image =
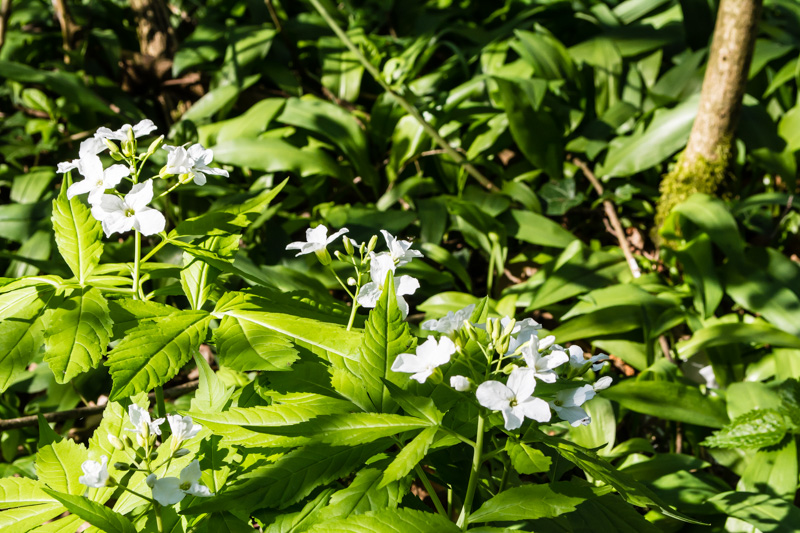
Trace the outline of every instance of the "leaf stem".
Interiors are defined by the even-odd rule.
[[[144,263],[148,261],[153,255],[165,245],[171,241],[164,233],[160,234],[162,240],[159,244],[155,245],[151,251],[143,258],[141,262]]]
[[[140,279],[140,266],[141,244],[141,236],[140,231],[134,230],[134,236],[135,238],[134,243],[135,247],[134,254],[134,267],[132,277],[132,287],[134,294],[134,299],[145,299],[141,293]]]
[[[356,269],[357,271],[357,284],[355,293],[352,298],[352,305],[351,312],[347,327],[347,331],[350,331],[354,322],[357,310],[359,306],[357,299],[359,295],[362,283],[361,284],[362,276],[360,270]]]
[[[157,528],[158,532],[163,532],[163,523],[161,513],[160,506],[158,503],[154,503],[153,505],[156,521]]]
[[[497,187],[464,157],[447,142],[430,123],[426,121],[418,110],[402,96],[393,90],[385,81],[377,69],[363,54],[321,4],[318,0],[309,0],[314,7],[333,31],[381,87],[410,115],[416,120],[425,131],[444,152],[460,165],[483,186],[491,190],[497,190]]]
[[[462,510],[458,520],[457,525],[461,527],[462,531],[466,531],[469,523],[469,515],[477,486],[480,476],[480,467],[482,463],[482,452],[484,436],[484,417],[479,414],[476,435],[476,443],[474,450],[472,466],[470,476]]]
[[[163,388],[161,385],[155,387],[156,408],[157,414],[157,418],[166,417],[166,411]],[[162,442],[166,440],[169,435],[169,430],[168,426],[164,426],[162,430]]]
[[[425,473],[423,468],[418,464],[415,467],[415,471],[419,477],[434,504],[436,509],[441,515],[450,520],[446,510],[440,500],[433,486]]]

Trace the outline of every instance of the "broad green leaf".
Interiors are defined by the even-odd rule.
[[[400,433],[430,426],[429,422],[416,418],[392,414],[368,413],[348,413],[344,414],[323,414],[304,423],[291,426],[269,426],[251,427],[251,429],[262,431],[266,433],[295,437],[307,437],[313,442],[318,442],[348,446],[353,446],[363,444]]]
[[[725,282],[725,291],[735,302],[744,308],[758,314],[775,326],[795,336],[800,335],[800,298],[796,292],[790,289],[785,281],[776,279],[767,272],[762,271],[761,267],[753,264],[742,258],[737,260],[729,260],[723,267]]]
[[[297,351],[285,336],[249,320],[231,316],[224,316],[219,326],[214,332],[214,341],[217,347],[218,358],[221,365],[243,372],[258,370],[263,371],[291,371],[292,364],[299,356]]]
[[[375,411],[380,412],[392,412],[395,408],[395,404],[384,384],[383,379],[399,385],[407,383],[408,376],[391,371],[391,367],[398,355],[402,353],[408,353],[413,347],[415,340],[410,334],[408,325],[403,319],[402,313],[398,307],[395,292],[394,276],[389,272],[381,295],[376,306],[370,313],[364,331],[363,342],[358,353],[358,361],[354,364],[347,364],[348,369],[361,379]]]
[[[223,142],[213,147],[215,161],[266,172],[291,172],[302,177],[317,175],[343,177],[343,172],[330,155],[318,149],[303,150],[281,139],[265,137],[254,139],[237,139]]]
[[[309,529],[309,533],[323,533],[333,531],[344,533],[407,533],[411,532],[420,533],[456,533],[461,530],[452,522],[438,514],[428,513],[408,508],[392,510],[371,511],[357,516],[352,516],[342,519],[319,524]]]
[[[358,473],[350,485],[332,495],[327,507],[322,511],[320,523],[324,520],[343,519],[349,516],[357,515],[372,511],[378,511],[388,508],[396,508],[406,493],[405,487],[398,483],[382,483],[382,471],[374,468],[365,468]]]
[[[543,27],[537,25],[536,32],[514,30],[515,40],[511,41],[511,46],[527,62],[533,66],[535,77],[550,80],[570,80],[576,77],[577,71],[573,61],[569,53],[562,43],[553,36]]]
[[[35,527],[45,523],[63,513],[65,510],[64,506],[59,502],[32,505],[0,511],[0,528],[3,528],[10,532],[25,532]]]
[[[79,527],[85,523],[85,521],[77,515],[69,514],[69,515],[44,523],[40,526],[30,530],[30,533],[73,533],[78,530]],[[64,510],[64,506],[60,506],[60,510]]]
[[[56,307],[47,310],[43,316],[45,348],[44,359],[49,365],[58,383],[67,383],[76,376],[97,366],[106,353],[112,330],[112,321],[108,305],[98,288],[85,287],[74,291]]]
[[[627,284],[621,284],[594,290],[580,297],[580,301],[561,317],[561,321],[598,310],[617,306],[628,305],[647,307],[666,307],[675,306],[680,302],[657,297],[635,285]]]
[[[796,531],[796,524],[800,523],[800,509],[785,500],[763,493],[732,491],[719,494],[706,501],[715,507],[718,511],[727,515],[744,521],[753,526],[763,533],[792,533]]]
[[[300,511],[281,514],[274,518],[268,526],[264,528],[264,533],[298,533],[304,531],[321,520],[321,513],[331,496],[336,490],[332,488],[322,490],[315,498],[308,501]]]
[[[91,524],[109,533],[136,533],[136,530],[131,522],[124,516],[101,504],[97,503],[82,496],[61,493],[54,490],[45,488],[44,490],[54,498],[61,502],[70,512],[79,516]]]
[[[195,353],[193,357],[200,375],[199,380],[199,387],[194,397],[191,402],[191,409],[194,411],[200,411],[210,413],[220,412],[226,404],[232,393],[235,387],[227,387],[211,368],[203,356]]]
[[[184,292],[193,310],[200,310],[207,301],[220,270],[211,265],[207,262],[184,251],[183,258],[183,267],[180,273],[180,281]],[[197,244],[198,248],[218,254],[223,258],[232,257],[239,245],[240,235],[228,235],[226,236],[209,236]]]
[[[388,381],[384,381],[392,397],[408,415],[427,420],[434,425],[441,424],[444,414],[436,406],[433,400],[429,397],[416,396],[392,383]]]
[[[338,37],[330,36],[322,36],[318,42],[318,49],[322,66],[321,84],[339,99],[349,102],[354,102],[358,99],[364,68],[359,62],[357,57],[346,47]]]
[[[595,496],[592,488],[585,486],[580,486],[567,482],[557,482],[552,484],[525,485],[508,489],[500,493],[486,502],[474,513],[469,516],[469,522],[509,521],[556,517],[574,511],[577,505]]]
[[[677,345],[677,349],[682,358],[687,358],[694,354],[711,347],[742,343],[748,343],[768,344],[779,347],[800,348],[800,340],[795,336],[774,327],[765,321],[758,320],[751,323],[727,323],[715,324],[696,331],[691,338]]]
[[[42,491],[43,485],[40,481],[22,477],[6,477],[0,479],[0,498],[3,508],[10,508],[49,503],[55,500]]]
[[[168,381],[178,373],[182,367],[198,349],[206,334],[206,330],[211,316],[203,311],[185,311],[162,317],[157,317],[129,331],[127,335],[109,354],[107,365],[114,381],[110,395],[111,401],[127,397],[139,392],[147,391]]]
[[[576,182],[574,178],[565,178],[558,181],[551,181],[547,183],[539,189],[539,195],[547,202],[547,208],[546,215],[559,216],[566,214],[570,209],[583,203],[586,198],[584,193],[577,190]]]
[[[358,331],[347,331],[345,327],[337,324],[296,315],[297,308],[291,309],[271,301],[242,293],[230,293],[219,300],[214,315],[234,317],[241,322],[246,321],[288,337],[304,345],[309,345],[316,354],[321,349],[323,357],[343,358],[355,360],[364,334]],[[318,312],[314,315],[322,315]]]
[[[377,173],[368,155],[369,149],[368,138],[352,114],[341,107],[331,103],[310,96],[305,98],[291,98],[287,100],[278,121],[308,130],[327,139],[339,147],[344,154],[352,163],[357,175],[361,177],[365,183],[373,189],[377,187],[378,179]],[[333,176],[338,173],[328,173]]]
[[[748,450],[744,470],[736,486],[736,491],[753,492],[762,492],[764,487],[769,487],[771,495],[779,497],[793,503],[797,485],[796,480],[798,476],[798,461],[796,440],[791,438],[775,446],[755,451]]]
[[[264,190],[253,196],[243,198],[239,196],[229,199],[227,203],[201,215],[181,221],[172,233],[178,235],[195,235],[208,236],[234,234],[240,233],[255,221],[281,191],[288,182],[288,178],[269,190]]]
[[[120,338],[125,337],[128,331],[138,326],[143,322],[152,320],[159,317],[164,317],[179,312],[176,308],[172,306],[150,301],[135,300],[131,298],[121,298],[108,301],[109,308],[113,322],[113,338]]]
[[[559,326],[551,332],[559,342],[565,342],[597,336],[617,334],[640,329],[645,311],[640,306],[617,306],[581,315]]]
[[[658,108],[654,113],[651,121],[644,130],[625,137],[619,137],[612,141],[603,164],[595,170],[598,177],[604,178],[628,176],[659,165],[686,145],[692,125],[696,115],[699,102],[699,93],[685,100],[673,108]]]
[[[604,448],[597,450],[600,455],[606,455],[611,451],[615,444],[617,424],[612,404],[609,400],[601,396],[596,396],[582,406],[591,418],[591,423],[585,426],[572,427],[569,431],[571,439],[577,444],[589,449]]]
[[[574,529],[574,531],[590,531],[614,533],[659,533],[663,531],[650,522],[633,507],[615,495],[610,494],[587,500],[577,506],[575,510],[564,517]]]
[[[668,453],[659,453],[648,459],[644,459],[638,462],[627,465],[620,470],[643,482],[650,482],[670,473],[683,470],[694,472],[710,467],[710,464],[698,458],[689,455]]]
[[[216,533],[251,533],[253,529],[252,525],[230,513],[224,512],[222,513],[214,513],[208,521],[208,531]]]
[[[420,461],[424,458],[435,439],[438,429],[437,427],[428,427],[418,434],[400,450],[391,463],[384,472],[380,487],[383,487],[394,481],[401,479],[414,469]]]
[[[662,227],[661,234],[668,238],[692,238],[693,234],[685,235],[685,224],[679,224],[679,218],[684,217],[693,223],[697,229],[708,234],[711,239],[728,257],[736,259],[744,259],[743,255],[745,243],[740,235],[736,221],[722,200],[705,194],[696,194],[674,208]]]
[[[83,475],[81,464],[88,459],[88,450],[70,439],[66,439],[40,449],[36,455],[36,473],[39,480],[48,487],[59,492],[75,495],[82,495],[87,487],[77,480]]]
[[[548,471],[551,467],[552,459],[539,450],[531,447],[523,443],[516,443],[509,439],[506,443],[505,449],[509,456],[514,469],[521,474],[531,474]]]
[[[100,222],[93,217],[89,208],[77,196],[67,200],[66,192],[70,180],[66,180],[62,183],[60,195],[53,201],[53,210],[52,219],[55,235],[55,239],[59,252],[81,285],[85,284],[87,278],[98,264],[103,251],[102,234],[102,228]]]
[[[283,508],[304,498],[315,488],[347,475],[367,461],[371,457],[391,446],[391,441],[384,440],[353,447],[336,447],[321,445],[303,447],[283,456],[273,464],[257,468],[239,477],[239,483],[227,489],[212,499],[205,499],[186,510],[192,514],[240,508],[250,511],[264,507]]]
[[[514,221],[507,220],[508,234],[519,240],[538,245],[559,248],[565,247],[576,239],[571,233],[552,220],[539,214],[529,211],[513,210],[509,211]]]
[[[775,410],[769,409],[757,409],[736,418],[720,430],[715,432],[704,440],[701,444],[708,447],[731,448],[762,448],[774,445],[781,441],[789,429],[782,414]]]
[[[615,385],[603,392],[603,397],[610,399],[633,411],[669,420],[679,421],[719,429],[729,422],[724,401],[702,394],[698,388],[675,382],[626,380]]]

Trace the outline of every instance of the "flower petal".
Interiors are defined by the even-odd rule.
[[[156,125],[149,119],[145,119],[133,126],[134,136],[137,138],[148,134],[157,129]]]
[[[137,212],[147,206],[147,205],[153,198],[153,184],[151,179],[144,182],[134,185],[129,193],[125,195],[124,199],[127,206]]]
[[[160,504],[166,506],[176,504],[183,500],[186,494],[180,489],[181,480],[175,477],[165,477],[155,481],[152,490],[153,498]]]
[[[549,404],[545,401],[538,398],[530,397],[516,406],[516,408],[522,412],[526,418],[532,419],[542,423],[550,421],[551,417],[551,412]]]
[[[530,397],[534,392],[536,385],[536,381],[533,369],[527,368],[515,368],[508,377],[507,387],[513,391],[518,402],[521,402]]]
[[[427,366],[422,358],[416,355],[408,353],[402,353],[397,356],[390,369],[395,372],[416,373],[425,370]]]
[[[124,177],[130,175],[130,169],[127,165],[115,164],[106,169],[102,174],[102,180],[103,184],[101,188],[106,189],[116,187]]]
[[[185,467],[181,470],[180,477],[180,481],[183,483],[189,482],[190,483],[195,483],[200,480],[202,473],[200,468],[199,461],[195,459]]]
[[[165,227],[166,221],[164,215],[157,210],[148,207],[144,207],[135,214],[133,218],[133,227],[144,236],[154,235],[163,231]]]
[[[491,410],[495,411],[508,408],[511,402],[516,397],[513,391],[505,385],[497,381],[486,381],[480,385],[476,391],[476,397],[481,405]]]

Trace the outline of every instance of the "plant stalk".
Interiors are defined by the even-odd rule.
[[[484,417],[479,414],[472,466],[470,476],[462,510],[458,520],[457,525],[461,527],[462,531],[466,531],[469,523],[469,516],[472,504],[480,476],[480,468],[482,461],[482,452],[484,436]]]
[[[144,299],[141,293],[140,280],[140,266],[141,244],[141,235],[138,230],[134,230],[134,234],[135,238],[134,242],[135,246],[134,257],[134,267],[133,272],[132,287],[134,294],[134,299]]]
[[[163,387],[159,385],[155,387],[156,408],[157,414],[157,418],[166,417],[166,409],[165,404]],[[166,440],[169,435],[169,430],[168,426],[164,426],[162,430],[162,442]]]
[[[443,516],[450,519],[433,486],[421,466],[418,463],[415,467],[415,471],[420,478],[426,490],[429,494],[431,499],[432,500],[437,511]]]
[[[490,190],[497,190],[496,186],[464,157],[447,142],[430,123],[426,121],[419,111],[407,100],[391,88],[384,80],[379,72],[360,51],[338,24],[317,0],[309,0],[333,31],[376,81],[404,110],[416,120],[425,131],[444,152],[460,165],[483,186]]]

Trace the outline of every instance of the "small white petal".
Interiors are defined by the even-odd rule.
[[[450,377],[450,384],[453,389],[460,392],[467,391],[471,388],[471,383],[470,379],[464,376],[460,375],[456,375]]]
[[[611,385],[613,380],[610,376],[604,376],[596,381],[593,386],[594,391],[598,391],[606,389]]]
[[[166,223],[164,215],[157,210],[147,207],[145,207],[137,212],[134,218],[133,227],[143,235],[146,236],[157,234],[164,230]]]
[[[175,477],[165,477],[155,481],[152,491],[153,498],[160,504],[166,506],[176,504],[183,500],[186,494],[180,489],[181,484],[181,480]]]
[[[202,474],[200,468],[199,463],[197,459],[195,459],[185,467],[182,470],[180,474],[180,481],[183,483],[189,482],[190,483],[195,483],[199,481]]]
[[[504,409],[509,407],[511,402],[515,399],[514,391],[498,381],[486,381],[480,385],[476,391],[476,397],[481,405],[491,410],[495,411]]]

